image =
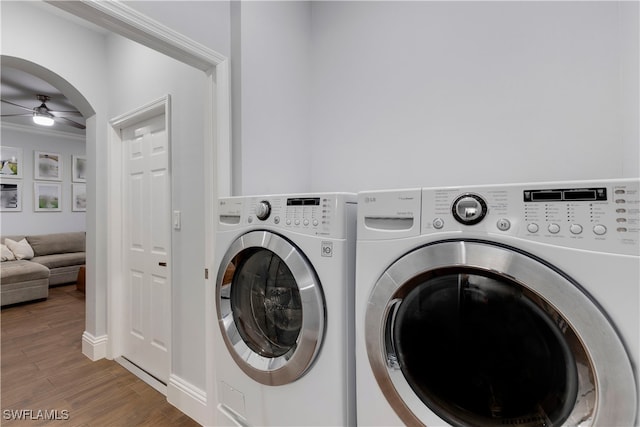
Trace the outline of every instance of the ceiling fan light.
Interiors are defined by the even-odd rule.
[[[44,126],[51,126],[55,123],[54,122],[53,118],[46,115],[45,115],[34,113],[33,118],[34,123]]]

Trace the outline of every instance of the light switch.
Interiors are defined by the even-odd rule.
[[[176,211],[173,211],[173,226],[174,230],[180,230],[181,228],[181,211]]]

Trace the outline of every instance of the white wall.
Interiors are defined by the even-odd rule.
[[[358,190],[383,188],[619,177],[638,175],[638,83],[637,2],[314,2],[312,8],[312,122],[309,147],[312,153],[311,180],[313,190]],[[625,157],[633,159],[623,167]]]
[[[21,126],[7,126],[3,125],[1,130],[0,141],[2,145],[21,148],[23,156],[23,175],[21,179],[5,179],[6,183],[22,182],[22,212],[2,212],[2,218],[1,231],[3,235],[36,234],[43,234],[74,231],[85,231],[85,213],[72,211],[72,155],[85,155],[85,137],[58,132],[35,131],[27,127]],[[60,154],[62,161],[62,181],[35,181],[34,176],[34,151],[50,152]],[[62,195],[60,203],[61,212],[34,212],[34,182],[53,183],[61,184]]]
[[[177,1],[157,2],[130,1],[131,6],[221,52],[231,54],[232,82],[234,177],[234,194],[257,194],[277,192],[356,190],[412,186],[640,176],[638,153],[638,2],[321,2],[206,2],[187,7]],[[229,25],[230,45],[221,42]],[[228,6],[231,15],[229,24],[223,17]]]
[[[640,49],[638,45],[640,38],[640,2],[626,2],[620,9],[620,25],[621,53],[620,75],[622,98],[622,131],[624,144],[623,177],[640,177],[640,125],[638,121],[640,114],[640,103],[638,99],[638,93],[640,93],[640,61],[638,57]]]
[[[263,194],[308,191],[311,184],[309,170],[312,153],[309,142],[310,123],[311,43],[311,2],[271,1],[267,2],[243,1],[232,4],[232,44],[233,50],[231,59],[233,92],[234,193],[239,194]]]
[[[109,35],[107,51],[108,62],[109,112],[110,117],[117,117],[158,99],[167,94],[171,94],[171,148],[172,210],[181,210],[182,228],[172,233],[172,356],[172,373],[200,389],[205,390],[205,347],[204,324],[205,320],[204,257],[204,164],[202,160],[204,153],[204,112],[206,77],[203,72],[116,35]]]

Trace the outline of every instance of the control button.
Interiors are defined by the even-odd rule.
[[[548,231],[553,234],[556,234],[560,232],[560,227],[558,224],[554,223],[553,223],[548,226]]]
[[[618,230],[616,231],[621,232],[626,232],[629,230],[625,227],[620,227],[616,229]]]
[[[606,234],[607,230],[605,226],[600,224],[593,226],[593,232],[597,235],[602,235]]]
[[[626,193],[624,189],[617,189],[616,191],[615,189],[615,194],[619,195],[620,194],[624,194]]]
[[[312,223],[314,225],[312,226],[317,226],[319,225],[319,221],[316,219],[314,219]]]
[[[254,217],[250,216],[248,218],[248,223],[252,223],[253,222],[253,218]]]
[[[581,225],[577,224],[573,224],[570,226],[570,230],[572,234],[577,235],[582,233],[583,229],[583,228]]]
[[[309,220],[308,219],[304,219],[303,221],[303,225],[306,226],[310,225],[309,224]]]
[[[286,219],[286,225],[291,225],[292,222],[291,219]]]
[[[475,194],[463,194],[454,201],[452,208],[452,214],[457,221],[465,225],[473,225],[479,223],[485,216],[487,212],[487,206],[485,200],[481,197]]]
[[[627,219],[625,218],[618,218],[615,220],[619,223],[622,223],[627,222]]]
[[[442,229],[444,225],[444,220],[441,218],[437,218],[433,220],[432,224],[435,229]]]
[[[274,222],[275,224],[279,224],[280,223],[280,219],[279,216],[275,216],[277,217],[274,217]]]
[[[263,221],[267,219],[271,213],[271,206],[269,202],[265,200],[263,200],[256,205],[256,214],[257,218]]]
[[[626,213],[626,209],[622,208],[618,208],[617,210],[616,208],[616,213]]]
[[[295,219],[294,224],[295,222],[296,227],[298,225],[300,225],[300,221],[299,219]]]
[[[504,219],[499,219],[497,222],[497,228],[502,231],[506,231],[510,229],[511,225],[509,220],[502,218]]]
[[[626,200],[624,199],[617,199],[616,198],[615,203],[620,204],[625,204],[626,202]]]
[[[537,233],[539,230],[539,226],[535,223],[531,223],[527,225],[527,230],[531,233]]]

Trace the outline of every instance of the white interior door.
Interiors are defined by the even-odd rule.
[[[122,136],[124,152],[123,237],[124,288],[123,309],[125,334],[123,342],[123,357],[167,385],[169,377],[170,325],[170,238],[170,207],[169,140],[164,113],[122,129]]]

